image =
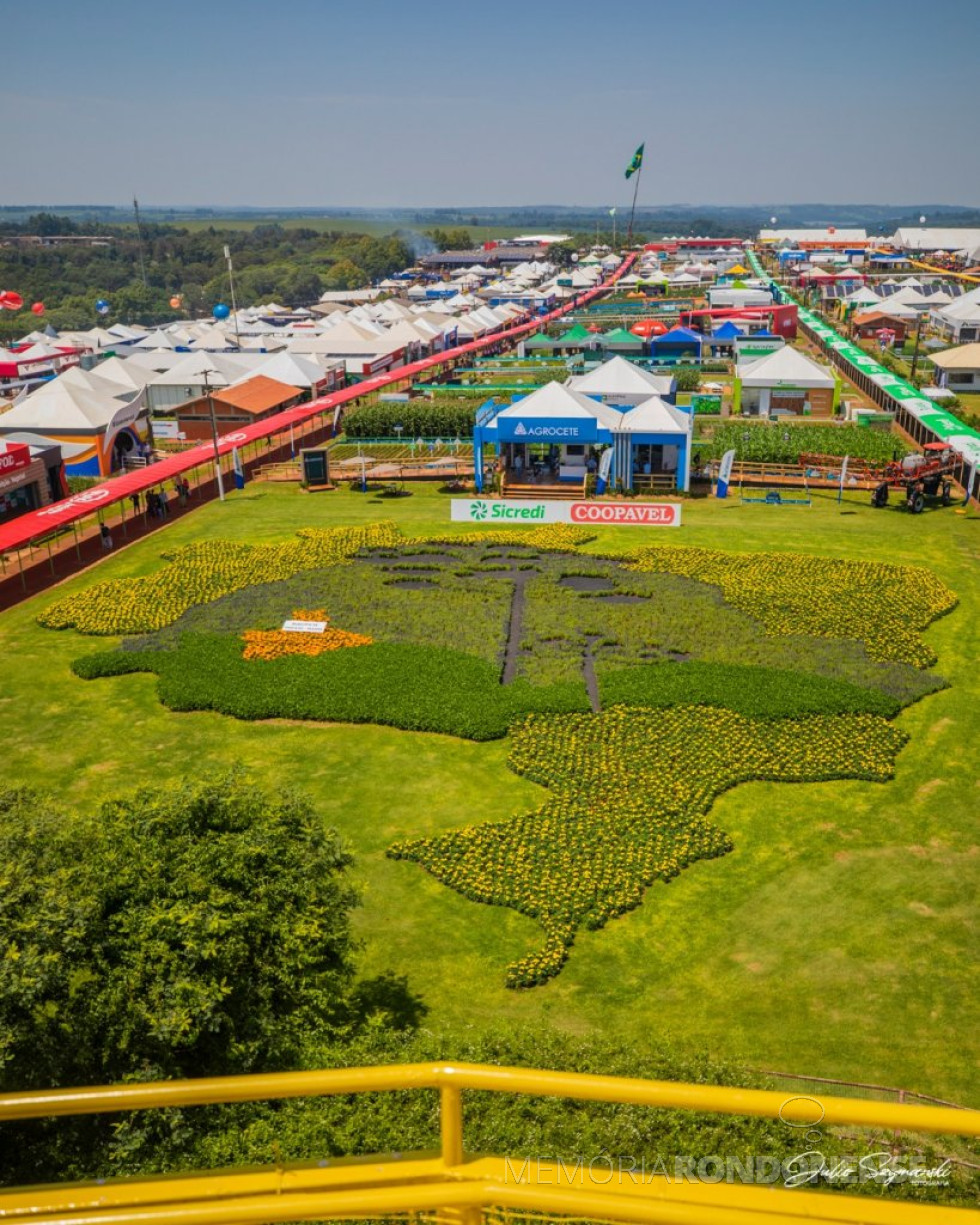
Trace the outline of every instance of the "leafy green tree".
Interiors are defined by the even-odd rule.
[[[131,1076],[169,1077],[240,1072],[293,1065],[310,1033],[348,1026],[354,950],[349,918],[356,899],[346,871],[352,860],[307,802],[291,795],[270,799],[239,774],[164,790],[143,789],[124,799],[105,802],[93,818],[75,817],[27,789],[0,793],[0,1086],[4,1089],[112,1081]]]
[[[573,240],[551,244],[548,248],[546,259],[560,268],[567,268],[573,263],[572,258],[577,248]]]
[[[472,240],[469,230],[462,228],[455,228],[447,230],[437,227],[426,232],[428,236],[435,244],[439,251],[469,249],[472,245]]]
[[[701,386],[701,373],[698,367],[692,366],[679,365],[672,371],[678,391],[695,391]]]
[[[28,217],[25,228],[26,232],[44,236],[72,235],[80,232],[79,226],[68,218],[43,211]]]
[[[351,261],[344,259],[332,266],[326,277],[326,289],[331,290],[338,290],[353,289],[363,286],[366,282],[365,272]]]

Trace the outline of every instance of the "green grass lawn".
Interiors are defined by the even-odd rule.
[[[297,528],[395,520],[407,534],[448,530],[448,498],[420,485],[410,499],[383,500],[346,491],[310,496],[286,486],[255,485],[119,553],[43,597],[0,615],[4,676],[0,704],[5,783],[42,785],[81,807],[135,786],[241,764],[268,788],[295,785],[309,793],[353,849],[364,902],[357,916],[364,972],[403,972],[430,1005],[429,1028],[482,1028],[500,1020],[620,1034],[651,1050],[664,1039],[761,1068],[897,1084],[961,1101],[976,1099],[977,1028],[969,1022],[976,974],[970,922],[977,877],[977,736],[978,518],[949,508],[913,517],[896,508],[874,512],[863,494],[820,497],[808,509],[702,501],[684,504],[684,527],[661,535],[642,528],[602,529],[590,549],[612,551],[657,542],[746,550],[789,550],[930,566],[960,597],[960,606],[925,632],[952,687],[920,701],[897,718],[910,737],[891,783],[747,784],[720,797],[711,818],[734,839],[735,851],[718,861],[696,863],[668,885],[653,885],[641,907],[597,932],[581,931],[563,973],[546,985],[518,993],[503,987],[503,969],[539,943],[535,923],[509,910],[476,906],[410,864],[384,857],[391,842],[529,811],[546,793],[506,768],[508,741],[477,743],[376,727],[240,722],[212,713],[174,714],[157,703],[154,677],[141,675],[86,682],[69,672],[72,659],[113,643],[39,628],[33,620],[43,606],[94,581],[154,571],[162,550],[205,537],[261,542],[288,539]]]

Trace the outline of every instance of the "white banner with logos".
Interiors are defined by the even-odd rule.
[[[566,523],[601,526],[632,526],[679,527],[681,522],[681,505],[677,503],[660,503],[633,501],[611,502],[575,500],[549,500],[464,498],[451,500],[451,521],[494,526],[533,526],[545,523]]]

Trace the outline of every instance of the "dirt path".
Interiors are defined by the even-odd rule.
[[[506,685],[512,683],[516,678],[520,654],[525,598],[525,590],[528,572],[511,567],[511,576],[513,587],[508,636],[501,684]]]

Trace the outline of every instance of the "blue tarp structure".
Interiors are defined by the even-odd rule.
[[[714,339],[726,340],[738,338],[742,333],[735,323],[729,320],[724,322],[714,329],[712,335]]]
[[[651,344],[660,344],[701,343],[702,338],[700,334],[688,328],[678,326],[659,336],[653,336],[649,339]]]
[[[693,353],[700,356],[702,343],[704,339],[701,334],[690,329],[679,326],[660,336],[652,336],[649,341],[651,354],[659,359],[666,356]]]

